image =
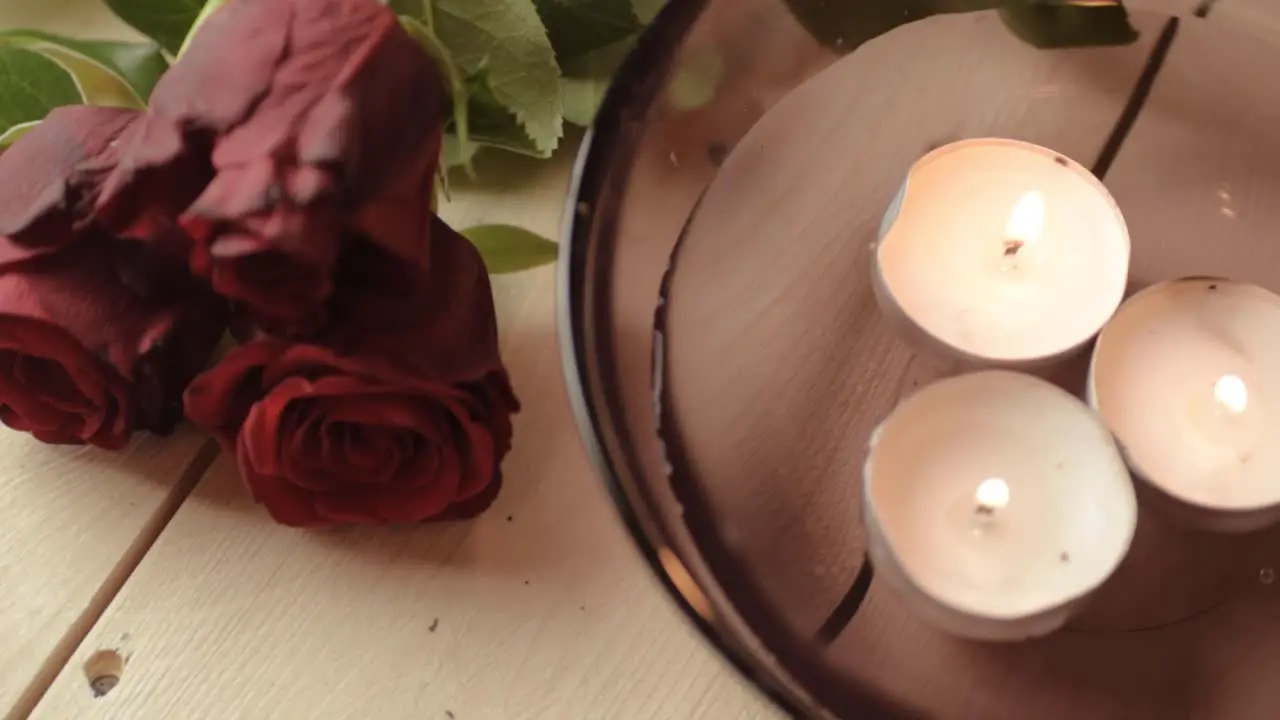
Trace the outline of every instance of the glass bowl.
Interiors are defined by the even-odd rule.
[[[571,195],[560,281],[561,336],[566,374],[582,435],[630,530],[667,588],[713,644],[775,702],[796,716],[849,718],[1124,719],[1193,717],[1251,720],[1280,716],[1280,583],[1280,534],[1216,535],[1181,528],[1141,503],[1135,543],[1119,570],[1069,626],[1041,640],[991,645],[950,637],[913,616],[867,561],[860,478],[870,433],[902,397],[950,371],[916,354],[876,308],[868,249],[912,162],[933,148],[961,138],[1007,137],[1043,145],[1078,161],[1104,181],[1124,213],[1132,240],[1131,287],[1183,276],[1226,276],[1280,291],[1280,82],[1280,8],[1265,0],[1009,3],[961,0],[671,0],[620,71],[580,155]],[[1080,368],[1067,369],[1056,381],[1079,393]]]

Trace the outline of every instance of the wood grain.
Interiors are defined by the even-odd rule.
[[[459,720],[735,718],[773,718],[772,713],[692,634],[639,559],[586,460],[565,401],[553,324],[553,269],[545,268],[496,280],[503,350],[525,409],[518,418],[514,451],[505,464],[505,490],[492,511],[473,523],[442,527],[305,532],[277,526],[246,498],[230,462],[220,460],[174,520],[55,684],[34,717],[58,720],[204,718],[455,718]],[[457,188],[444,216],[456,225],[511,221],[554,236],[567,177],[566,161],[547,168],[529,162],[479,169],[502,190]],[[103,698],[93,698],[81,667],[96,651],[118,649],[128,659],[119,685]]]
[[[30,709],[181,502],[192,483],[178,482],[205,440],[199,433],[185,430],[170,439],[138,438],[125,452],[113,454],[94,449],[44,446],[25,436],[0,427],[0,573],[0,717],[21,717]]]
[[[825,619],[852,580],[861,557],[858,487],[868,433],[900,396],[937,375],[937,369],[917,360],[880,316],[872,296],[867,248],[910,163],[929,148],[958,138],[991,135],[1019,138],[1049,146],[1090,166],[1113,130],[1164,20],[1150,15],[1134,16],[1143,37],[1131,47],[1041,52],[1011,37],[994,13],[933,17],[873,41],[802,86],[771,110],[729,156],[691,224],[672,275],[667,334],[668,403],[688,459],[688,473],[705,492],[717,529],[799,631],[810,634]]]

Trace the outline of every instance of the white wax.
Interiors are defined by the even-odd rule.
[[[1253,285],[1218,279],[1196,278],[1172,281],[1149,287],[1128,300],[1099,337],[1090,367],[1089,400],[1119,440],[1136,473],[1166,495],[1202,515],[1197,524],[1221,530],[1254,530],[1280,519],[1280,296]]]
[[[1053,630],[1066,620],[1067,610],[1109,578],[1127,551],[1136,527],[1136,501],[1128,470],[1111,435],[1085,404],[1052,384],[1024,374],[995,370],[952,377],[924,388],[900,405],[874,433],[864,475],[865,511],[876,569],[904,581],[909,597],[922,607],[923,614],[960,634],[987,639],[1019,639]]]
[[[954,143],[930,152],[912,166],[901,194],[888,212],[876,250],[876,279],[895,308],[926,335],[958,355],[997,365],[1014,365],[1056,358],[1079,348],[1091,339],[1121,303],[1127,280],[1131,244],[1123,218],[1109,192],[1087,169],[1047,148],[1008,139],[976,139]]]

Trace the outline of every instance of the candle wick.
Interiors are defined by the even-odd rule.
[[[1003,249],[1003,256],[1008,257],[1015,256],[1020,251],[1024,245],[1024,241],[1015,239],[1009,239],[1004,242]]]
[[[995,508],[991,505],[980,503],[975,508],[975,514],[985,516],[993,516]]]

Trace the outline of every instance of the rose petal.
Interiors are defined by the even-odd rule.
[[[374,486],[354,486],[341,490],[318,494],[314,497],[316,513],[330,521],[362,524],[405,523],[418,522],[431,518],[443,512],[453,500],[455,488],[442,483],[438,485],[406,488],[392,485]]]
[[[113,219],[113,228],[131,222],[166,179],[200,179],[186,204],[192,202],[211,176],[211,167],[204,171],[196,160],[204,155],[197,146],[211,133],[224,132],[243,120],[266,94],[287,47],[293,8],[292,2],[281,0],[230,3],[208,18],[181,59],[163,75],[152,92],[146,116],[124,142],[122,160],[105,182],[98,212]]]
[[[0,376],[0,403],[10,412],[8,424],[14,429],[22,431],[38,430],[84,441],[92,435],[92,431],[85,433],[86,418],[92,418],[97,412],[93,402],[85,398],[80,408],[68,408],[65,404],[48,400],[42,386],[11,376]]]
[[[461,442],[460,454],[465,461],[465,465],[461,472],[461,480],[456,499],[464,500],[481,492],[488,484],[497,467],[495,454],[494,441],[487,427],[480,423],[468,419],[460,422],[467,436],[466,440]]]
[[[319,343],[332,349],[332,363],[349,371],[374,359],[403,368],[408,376],[445,384],[473,381],[501,368],[492,293],[485,267],[474,245],[436,218],[431,227],[431,261],[426,273],[368,247],[355,246],[342,258],[331,324],[318,338]]]
[[[291,328],[306,328],[317,325],[316,317],[329,291],[330,283],[327,268],[302,264],[282,253],[269,251],[248,255],[243,255],[214,261],[210,278],[213,288],[222,296],[247,305],[268,325],[278,323]]]
[[[274,388],[251,408],[239,435],[239,446],[257,472],[277,477],[288,478],[280,446],[290,435],[291,428],[282,422],[291,403],[306,400],[312,386],[305,378],[294,377]]]
[[[496,472],[492,479],[481,492],[469,498],[456,502],[438,516],[431,519],[435,521],[448,521],[472,519],[489,509],[500,493],[503,484],[500,472]]]
[[[85,219],[98,193],[99,174],[92,167],[114,153],[114,147],[120,136],[140,115],[137,111],[123,108],[77,105],[56,108],[0,156],[0,234],[27,248],[54,248],[74,240],[73,227]]]
[[[263,338],[238,346],[226,354],[217,365],[196,377],[188,386],[183,397],[186,415],[193,423],[215,435],[228,450],[234,449],[236,438],[252,407],[271,387],[262,383],[264,367],[288,348],[287,342]]]
[[[305,527],[323,524],[325,520],[315,512],[314,498],[311,493],[281,478],[260,472],[249,459],[249,454],[242,440],[241,444],[235,449],[240,475],[256,501],[263,504],[273,519],[282,524],[297,527]]]

